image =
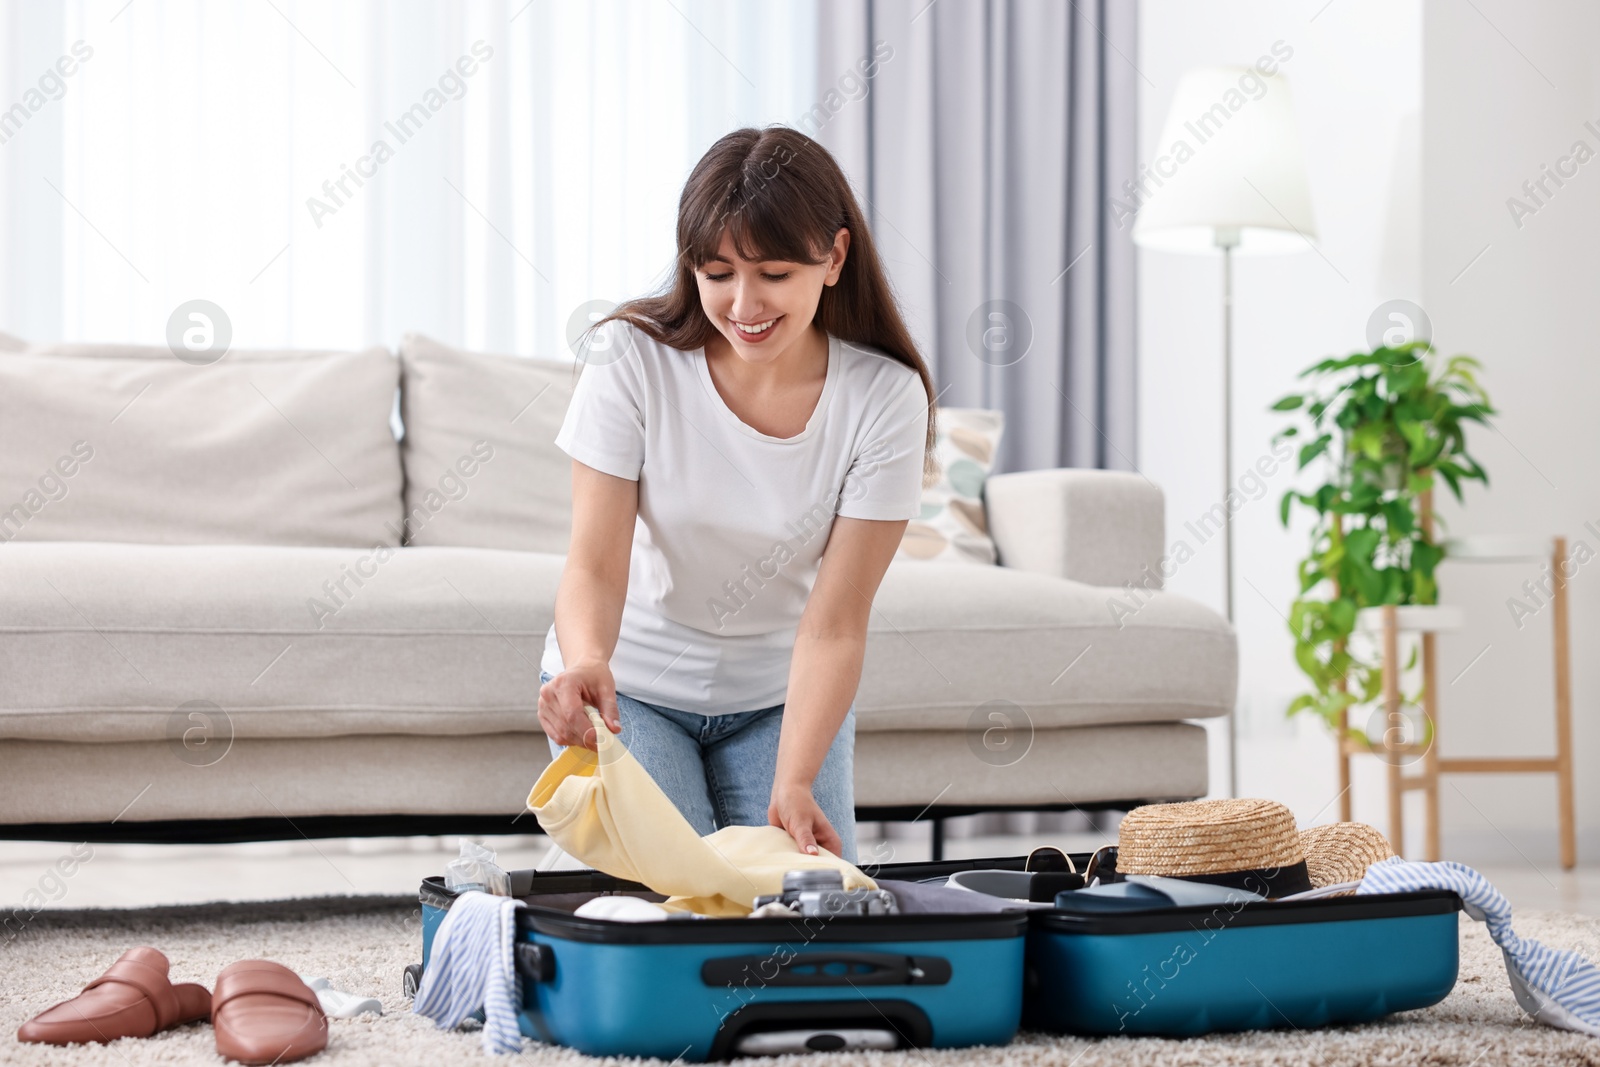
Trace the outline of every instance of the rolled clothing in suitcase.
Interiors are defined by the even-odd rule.
[[[1025,912],[997,899],[942,887],[949,874],[966,869],[1023,868],[1026,857],[880,865],[870,870],[880,887],[897,893],[901,914],[786,918],[700,918],[682,915],[648,923],[574,916],[580,904],[604,894],[626,894],[657,902],[665,898],[642,885],[595,871],[511,872],[512,893],[527,905],[517,913],[516,967],[522,983],[521,1031],[527,1036],[594,1055],[626,1055],[704,1061],[757,1052],[909,1047],[943,1048],[1006,1043],[1015,1035],[1021,1018]],[[455,896],[437,876],[422,883],[423,967],[431,954],[433,939]]]

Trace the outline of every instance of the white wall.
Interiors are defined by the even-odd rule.
[[[1422,92],[1421,0],[1335,0],[1334,4],[1233,0],[1200,5],[1171,0],[1143,0],[1140,32],[1141,160],[1152,160],[1177,80],[1191,66],[1225,63],[1251,65],[1281,39],[1294,53],[1280,67],[1291,88],[1304,144],[1320,251],[1234,261],[1234,482],[1264,454],[1283,419],[1266,408],[1294,388],[1296,373],[1320,358],[1362,348],[1369,313],[1390,298],[1420,299],[1420,221],[1415,210],[1420,151],[1416,132]],[[1141,251],[1139,273],[1140,467],[1166,490],[1169,544],[1185,539],[1198,554],[1172,577],[1167,588],[1221,608],[1222,538],[1201,543],[1184,528],[1221,499],[1221,258]],[[1315,720],[1286,721],[1281,710],[1302,686],[1284,616],[1296,590],[1295,566],[1306,542],[1305,523],[1282,530],[1276,501],[1297,476],[1285,465],[1268,478],[1268,491],[1235,516],[1235,606],[1241,646],[1239,792],[1284,800],[1304,824],[1338,816],[1332,742]],[[1382,823],[1384,796],[1377,767],[1363,767],[1356,788],[1356,817]],[[1213,731],[1212,778],[1214,795],[1228,792],[1225,734]]]
[[[1295,50],[1282,69],[1292,86],[1306,152],[1321,253],[1237,260],[1235,278],[1235,477],[1263,453],[1279,419],[1265,410],[1314,359],[1363,348],[1368,316],[1384,300],[1406,297],[1425,307],[1441,350],[1470,352],[1485,360],[1485,381],[1502,416],[1468,442],[1493,477],[1492,489],[1469,488],[1464,509],[1446,498],[1440,510],[1452,533],[1565,535],[1598,553],[1571,585],[1580,852],[1599,850],[1600,794],[1583,777],[1600,756],[1600,734],[1592,726],[1600,670],[1591,654],[1600,617],[1600,533],[1600,480],[1594,468],[1600,449],[1600,367],[1593,358],[1596,295],[1600,290],[1600,154],[1518,228],[1505,202],[1582,139],[1600,153],[1600,8],[1576,1],[1308,0],[1291,5],[1233,0],[1202,5],[1144,0],[1140,34],[1142,159],[1151,159],[1177,78],[1193,64],[1251,63],[1280,38]],[[1140,252],[1140,467],[1167,490],[1169,540],[1185,537],[1184,525],[1220,499],[1220,259]],[[1285,722],[1280,709],[1301,686],[1284,620],[1306,527],[1281,530],[1274,505],[1294,474],[1286,470],[1271,478],[1271,492],[1237,516],[1236,605],[1241,644],[1240,793],[1283,799],[1304,823],[1337,817],[1332,742],[1314,721]],[[1553,743],[1548,610],[1518,630],[1506,605],[1536,566],[1457,564],[1441,571],[1442,599],[1467,609],[1468,628],[1441,641],[1442,750],[1446,756],[1548,754]],[[1553,778],[1451,776],[1442,790],[1444,851],[1453,858],[1526,862],[1553,870],[1556,847]],[[1216,538],[1170,580],[1168,588],[1216,605],[1221,604],[1221,544]],[[1361,759],[1354,789],[1355,817],[1386,827],[1382,772],[1375,759]],[[1228,789],[1223,734],[1213,746],[1213,792]],[[1411,835],[1419,830],[1420,795],[1407,808]]]
[[[1471,448],[1492,476],[1491,489],[1470,492],[1463,508],[1448,500],[1441,510],[1454,532],[1549,536],[1560,533],[1600,554],[1600,538],[1584,524],[1600,525],[1600,418],[1600,364],[1594,359],[1600,277],[1600,6],[1574,0],[1474,0],[1474,5],[1428,0],[1424,12],[1423,301],[1443,350],[1472,352],[1485,362],[1484,380],[1501,415],[1495,432],[1477,434]],[[1547,755],[1553,750],[1550,610],[1515,625],[1506,601],[1514,596],[1533,606],[1518,587],[1537,572],[1535,565],[1457,566],[1441,574],[1445,599],[1467,607],[1469,628],[1445,644],[1440,666],[1447,755]],[[1456,776],[1442,790],[1446,842],[1519,856],[1544,869],[1556,856],[1553,777]],[[1600,751],[1595,715],[1600,666],[1593,653],[1600,635],[1600,562],[1593,558],[1572,579],[1573,678],[1580,858],[1600,859],[1600,792],[1590,787]],[[1528,182],[1568,153],[1579,139],[1595,154],[1578,172],[1517,226],[1506,204]]]

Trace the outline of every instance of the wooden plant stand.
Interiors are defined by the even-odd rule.
[[[1340,818],[1351,821],[1350,756],[1365,753],[1380,755],[1387,762],[1389,838],[1396,855],[1404,854],[1403,796],[1406,791],[1421,790],[1425,797],[1424,859],[1440,860],[1439,775],[1455,773],[1501,774],[1554,773],[1557,777],[1560,862],[1565,870],[1577,864],[1573,782],[1568,598],[1563,567],[1566,560],[1566,539],[1558,536],[1547,542],[1493,538],[1461,538],[1446,542],[1446,562],[1551,562],[1553,586],[1550,608],[1552,614],[1556,755],[1542,758],[1441,758],[1436,635],[1460,628],[1461,610],[1445,606],[1386,606],[1361,610],[1358,627],[1381,634],[1384,708],[1389,724],[1401,722],[1399,633],[1403,631],[1420,633],[1420,664],[1423,674],[1423,714],[1432,734],[1431,744],[1406,743],[1395,728],[1386,729],[1382,746],[1370,746],[1348,737],[1348,712],[1341,712],[1339,752]],[[1432,536],[1431,500],[1423,493],[1422,524]],[[1421,771],[1406,775],[1403,764],[1420,758]]]

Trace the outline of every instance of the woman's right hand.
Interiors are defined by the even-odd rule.
[[[542,728],[548,737],[560,746],[579,745],[592,750],[596,748],[595,729],[585,710],[585,705],[596,708],[613,735],[621,732],[614,678],[607,662],[591,662],[572,665],[540,686],[538,715]]]

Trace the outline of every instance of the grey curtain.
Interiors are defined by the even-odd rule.
[[[915,336],[931,364],[944,406],[998,408],[1008,419],[996,472],[1069,466],[1132,469],[1135,453],[1134,261],[1130,222],[1117,226],[1107,204],[1136,173],[1136,3],[1118,0],[819,0],[819,103],[800,125],[834,152],[860,196]]]
[[[930,363],[943,406],[1001,409],[1007,423],[995,472],[1068,466],[1132,469],[1136,460],[1134,255],[1129,221],[1118,225],[1108,205],[1135,170],[1137,130],[1136,4],[1130,0],[819,0],[819,103],[799,124],[836,154],[860,197],[914,335]],[[1079,812],[1062,815],[984,815],[952,820],[949,836],[1095,830]],[[863,834],[925,835],[926,827],[863,825]]]

